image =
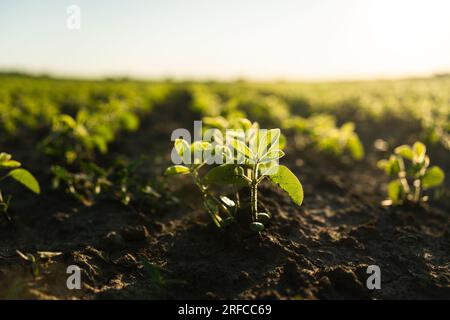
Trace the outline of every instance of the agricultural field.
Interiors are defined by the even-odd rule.
[[[350,82],[211,82],[141,81],[129,79],[81,80],[2,73],[0,77],[0,299],[438,299],[450,299],[450,76],[410,79]],[[228,129],[241,129],[251,134],[229,144],[216,137],[211,141],[174,139],[173,131],[182,127],[194,135],[194,121],[202,121],[203,129],[212,128],[223,134]],[[222,166],[183,158],[207,150],[222,159],[233,149],[245,159],[239,164],[234,157]],[[246,146],[256,135],[257,129],[268,129],[267,152],[254,152]],[[81,290],[70,290],[66,284],[70,264],[79,267],[81,272]],[[381,270],[381,289],[367,286],[373,265]],[[175,164],[173,154],[181,161]]]

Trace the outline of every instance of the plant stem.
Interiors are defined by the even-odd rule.
[[[235,186],[237,185],[233,185],[233,189],[235,190],[233,190],[235,194],[236,205],[236,209],[239,208],[240,208],[240,200],[239,191],[237,187]]]
[[[406,195],[407,195],[410,193],[410,189],[408,181],[406,177],[407,175],[405,168],[404,162],[402,158],[400,156],[398,161],[400,168],[398,175],[399,180],[404,190]]]
[[[251,188],[251,205],[252,217],[252,221],[256,221],[257,217],[257,211],[258,193],[257,189],[258,185],[258,163],[255,163],[253,167],[252,176],[251,174],[252,180],[251,185],[250,190]]]
[[[418,203],[420,201],[421,189],[421,181],[420,179],[416,179],[413,184],[415,189],[414,190],[414,195],[413,202]]]
[[[252,221],[255,221],[257,216],[257,197],[257,185],[253,183],[252,182],[251,189],[251,205],[252,217]]]

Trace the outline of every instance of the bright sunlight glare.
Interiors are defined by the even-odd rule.
[[[177,0],[137,1],[130,3],[116,0],[110,1],[74,1],[81,9],[81,30],[68,30],[65,24],[67,3],[59,1],[19,1],[5,0],[0,5],[0,68],[37,72],[47,72],[65,75],[94,76],[119,75],[141,77],[209,78],[230,79],[241,77],[257,79],[340,79],[424,75],[450,71],[450,1],[442,0],[297,0],[236,1],[201,0],[181,1]]]

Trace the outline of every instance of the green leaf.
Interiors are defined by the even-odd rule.
[[[0,162],[0,168],[17,168],[21,166],[21,163],[17,161],[13,160],[7,160],[9,161]]]
[[[208,149],[211,145],[209,142],[203,141],[195,141],[195,142],[191,144],[190,149],[191,152],[202,152]]]
[[[343,134],[348,136],[354,133],[355,128],[355,124],[352,122],[345,122],[340,128],[340,129]]]
[[[103,154],[107,153],[108,149],[108,145],[107,142],[102,136],[98,135],[95,135],[91,137],[92,142],[99,151],[102,155]]]
[[[394,176],[398,175],[401,169],[400,160],[399,156],[391,155],[389,159],[390,160],[379,160],[377,164],[379,168],[384,170],[385,171],[387,175]]]
[[[280,134],[279,141],[279,149],[282,150],[283,150],[285,146],[287,141],[285,136],[282,134]]]
[[[64,168],[60,166],[54,165],[56,166],[52,166],[51,169],[52,173],[59,178],[65,180],[69,179],[70,175],[68,171]]]
[[[224,143],[224,137],[221,131],[216,128],[210,130],[213,130],[212,138],[212,142],[215,142],[216,145],[223,145]]]
[[[33,192],[37,194],[40,194],[40,188],[39,184],[32,174],[28,171],[24,169],[16,169],[11,171],[8,175],[9,176],[26,187]]]
[[[21,163],[17,161],[13,160],[11,155],[7,153],[2,153],[4,152],[0,153],[0,168],[17,168],[21,166]]]
[[[212,169],[204,176],[203,181],[206,184],[211,184],[213,183],[221,185],[233,184],[240,185],[247,185],[245,179],[237,173],[236,168],[240,167],[233,164],[223,164]]]
[[[270,151],[260,159],[260,162],[263,163],[270,162],[278,159],[284,156],[285,154],[283,151],[279,150],[272,150],[274,151]]]
[[[70,128],[75,128],[77,125],[77,123],[75,119],[68,115],[62,114],[63,115],[59,115],[55,120],[55,124],[56,123],[58,124],[56,125],[63,124],[69,127]]]
[[[211,144],[209,142],[203,141],[196,141],[190,145],[190,151],[193,156],[193,160],[192,163],[195,164],[200,164],[206,159],[203,159],[204,153],[204,151],[209,150],[207,149],[211,148]]]
[[[268,150],[271,150],[275,147],[279,148],[278,147],[279,140],[280,138],[281,132],[279,128],[275,128],[277,129],[270,129],[268,132],[267,139],[268,137],[267,144]]]
[[[267,131],[260,130],[260,132],[258,140],[258,151],[257,153],[259,157],[263,157],[263,155],[271,151],[277,150],[281,148],[279,144],[281,132],[280,129],[276,128],[278,129],[271,129]]]
[[[260,133],[258,128],[251,127],[246,133],[246,141],[248,141],[248,145],[250,149],[251,149],[253,154],[257,154],[258,150],[258,145],[260,137]]]
[[[364,148],[360,140],[356,134],[350,137],[347,142],[348,148],[350,152],[350,153],[355,160],[361,160],[364,156]]]
[[[252,159],[253,158],[253,154],[246,144],[236,138],[235,138],[231,141],[231,145],[235,151],[236,150],[239,153],[243,155],[244,157],[248,159]]]
[[[399,146],[394,149],[394,153],[402,157],[412,161],[413,157],[413,151],[410,146],[406,145],[403,145]]]
[[[168,176],[173,175],[179,174],[184,175],[182,174],[187,174],[191,171],[190,170],[188,167],[180,165],[176,165],[169,167],[165,170],[164,175]]]
[[[261,176],[269,176],[273,174],[277,173],[279,165],[278,161],[269,161],[271,162],[260,163],[259,168],[260,177]]]
[[[263,224],[259,222],[253,222],[251,223],[250,224],[250,229],[255,232],[262,232],[264,229],[265,228]]]
[[[0,163],[8,161],[13,157],[10,154],[2,152],[1,154],[0,152]]]
[[[203,119],[202,120],[204,125],[208,127],[220,129],[226,129],[229,125],[228,121],[224,118],[219,116],[220,117],[203,117]]]
[[[245,118],[242,118],[238,120],[239,124],[243,129],[243,130],[247,131],[248,130],[252,127],[252,125],[251,121]]]
[[[288,193],[291,198],[299,207],[302,203],[304,195],[302,186],[300,182],[297,178],[286,166],[280,165],[277,172],[274,174],[269,176],[270,179],[282,189]]]
[[[430,188],[438,186],[442,184],[445,178],[445,174],[442,169],[436,166],[434,166],[426,170],[424,177],[422,178],[422,182],[423,188],[427,189]]]
[[[190,147],[187,141],[183,139],[176,139],[175,142],[175,148],[180,158],[183,158],[183,155],[187,153],[189,151]]]
[[[424,161],[426,152],[426,147],[423,143],[419,142],[415,142],[412,149],[413,149],[413,162],[416,163],[421,163]]]
[[[399,180],[393,180],[395,181],[391,181],[388,185],[388,197],[395,203],[397,203],[402,202],[403,198],[403,189],[401,184]]]

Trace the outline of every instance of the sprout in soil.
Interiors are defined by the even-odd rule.
[[[40,194],[40,188],[39,184],[32,174],[28,170],[21,168],[21,163],[15,160],[13,160],[11,155],[6,153],[0,153],[0,171],[6,171],[0,175],[0,182],[8,178],[10,178],[20,183],[36,194]],[[11,198],[11,196],[4,197],[0,188],[0,212],[4,213],[6,214],[8,209]]]
[[[248,119],[242,119],[238,122],[247,130],[225,130],[226,139],[220,134],[212,134],[212,141],[197,141],[190,145],[185,140],[179,139],[175,141],[175,149],[177,153],[183,160],[184,165],[177,165],[166,168],[165,175],[184,174],[190,174],[202,194],[205,207],[218,227],[226,225],[233,221],[241,205],[237,189],[244,188],[249,188],[250,194],[251,221],[250,228],[257,233],[264,230],[265,224],[271,217],[268,212],[261,212],[258,208],[259,198],[258,187],[263,180],[268,179],[287,193],[297,205],[301,205],[303,198],[303,191],[302,186],[298,179],[287,167],[278,164],[279,159],[284,156],[280,129],[261,130],[256,122],[252,124]],[[196,150],[203,151],[203,155],[218,155],[225,160],[223,164],[213,166],[210,170],[209,157],[193,157],[192,164],[187,164]],[[213,184],[228,186],[234,191],[234,201],[223,194],[218,197],[210,191]],[[201,178],[199,171],[202,167],[206,171]],[[216,133],[222,132],[218,128]]]
[[[394,149],[394,153],[387,159],[378,161],[378,167],[386,172],[390,177],[395,178],[388,185],[388,199],[382,202],[383,205],[402,204],[406,202],[416,203],[428,201],[428,195],[423,195],[424,191],[440,186],[444,182],[445,175],[442,169],[437,166],[430,167],[430,159],[426,152],[426,146],[420,142],[415,142],[412,146],[402,145]]]

